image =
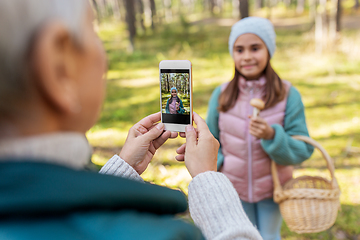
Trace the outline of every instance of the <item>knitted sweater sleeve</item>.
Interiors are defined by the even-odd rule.
[[[100,169],[99,173],[103,174],[112,175],[120,177],[127,178],[139,181],[144,181],[138,173],[126,162],[117,155],[115,155]]]
[[[224,174],[217,172],[206,172],[198,175],[189,183],[189,192],[188,196],[189,202],[189,208],[191,216],[195,224],[200,228],[207,239],[227,240],[234,239],[262,239],[259,233],[249,220],[243,209],[238,195],[232,184]]]
[[[261,139],[261,144],[265,152],[277,163],[283,165],[290,165],[299,164],[310,157],[312,155],[314,148],[310,145],[298,140],[293,139],[291,136],[296,135],[300,135],[309,136],[305,118],[304,107],[302,102],[300,93],[292,86],[289,91],[285,113],[284,123],[284,127],[278,124],[274,124],[271,126],[275,131],[274,139],[269,140]]]
[[[222,165],[224,160],[224,155],[223,157],[222,150],[220,141],[220,137],[219,132],[220,134],[218,119],[219,121],[218,103],[218,99],[221,93],[221,86],[218,86],[213,92],[211,97],[209,101],[208,110],[206,121],[210,131],[217,140],[219,141],[220,145],[218,152],[217,161],[217,165],[218,171]]]
[[[216,172],[206,172],[198,175],[190,182],[188,196],[190,213],[196,225],[200,228],[207,239],[216,239],[220,240],[235,239],[249,239],[258,240],[262,239],[258,232],[248,219],[243,209],[239,198],[232,184],[224,174]],[[113,175],[143,181],[136,171],[122,159],[117,155],[115,155],[101,168],[100,173]]]

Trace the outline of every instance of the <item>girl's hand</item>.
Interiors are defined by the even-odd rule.
[[[161,113],[159,112],[148,116],[141,120],[132,127],[130,129],[125,143],[119,155],[119,156],[137,171],[139,175],[143,173],[146,169],[157,149],[169,138],[176,138],[178,134],[176,132],[164,131],[164,123],[156,123],[161,120]]]
[[[176,110],[179,110],[179,103],[176,102]]]
[[[268,140],[273,139],[275,135],[275,130],[267,124],[267,122],[262,118],[258,116],[257,117],[249,116],[248,116],[251,120],[250,119],[249,130],[250,134],[254,136],[255,137]]]

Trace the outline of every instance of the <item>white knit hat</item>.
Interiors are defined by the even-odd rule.
[[[233,55],[233,50],[234,44],[237,38],[241,35],[247,33],[251,33],[257,35],[265,44],[268,50],[271,58],[275,52],[276,46],[276,36],[273,25],[268,19],[257,17],[247,17],[235,23],[232,27],[231,32],[229,38],[229,51],[232,57]]]

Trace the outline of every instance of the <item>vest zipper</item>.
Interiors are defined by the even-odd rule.
[[[249,202],[253,202],[253,198],[252,179],[252,137],[248,129],[248,188]],[[252,107],[249,101],[249,115],[252,115],[252,111],[253,111]],[[250,101],[253,97],[253,88],[251,88],[250,91]],[[251,120],[248,120],[248,126],[250,121]]]

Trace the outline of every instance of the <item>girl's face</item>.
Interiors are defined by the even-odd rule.
[[[177,95],[177,91],[176,90],[172,90],[171,92],[171,96],[174,97],[178,96]]]
[[[248,80],[255,80],[260,78],[263,73],[269,59],[269,55],[268,50],[265,44],[257,35],[251,33],[247,33],[238,37],[234,44],[233,51],[233,58],[235,63],[235,67],[240,73],[243,76]]]

